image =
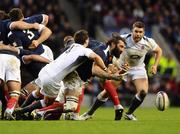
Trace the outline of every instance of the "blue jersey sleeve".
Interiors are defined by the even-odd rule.
[[[37,14],[39,15],[35,15],[24,19],[25,22],[30,23],[42,23],[43,21],[43,15],[41,14]]]
[[[20,51],[19,56],[22,57],[24,55],[28,55],[32,54],[32,52],[28,50],[22,49],[20,49]]]
[[[16,35],[11,32],[8,34],[8,38],[10,43],[11,44],[16,47],[22,47],[22,44],[21,39],[19,39]]]

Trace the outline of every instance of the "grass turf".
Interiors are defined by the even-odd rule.
[[[139,108],[135,113],[138,119],[138,121],[127,121],[123,119],[120,121],[114,121],[114,110],[111,108],[102,108],[97,111],[95,116],[91,120],[85,121],[66,121],[62,120],[58,121],[0,121],[0,134],[55,134],[71,134],[69,133],[76,134],[180,134],[180,108],[170,108],[167,110],[163,112],[158,111],[154,108]],[[87,109],[82,109],[82,112],[86,110]]]

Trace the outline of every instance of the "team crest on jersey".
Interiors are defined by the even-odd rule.
[[[145,48],[143,44],[141,47],[142,50]]]

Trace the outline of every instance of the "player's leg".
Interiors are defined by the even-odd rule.
[[[14,110],[16,107],[17,106],[20,93],[21,83],[17,81],[9,81],[8,80],[7,85],[9,91],[9,95],[10,97],[7,103],[7,108],[6,106],[5,114],[6,118],[13,118],[12,114],[14,111]]]
[[[128,110],[125,115],[125,118],[131,120],[136,120],[136,118],[134,118],[133,114],[136,109],[141,105],[148,91],[148,79],[144,78],[139,78],[141,79],[137,79],[133,80],[133,82],[137,91],[137,93],[134,97]]]
[[[79,115],[78,113],[74,113],[76,112],[80,109],[78,109],[78,104],[80,101],[79,102],[79,97],[82,93],[83,82],[82,81],[76,72],[72,72],[72,73],[65,77],[64,82],[64,87],[65,85],[64,92],[66,101],[64,105],[64,112],[71,112],[73,113],[71,117],[73,117],[68,119],[75,120],[79,120]],[[66,120],[66,115],[65,118]]]
[[[28,95],[28,96],[26,100],[25,100],[21,106],[22,108],[27,106],[31,104],[32,104],[32,102],[37,100],[42,96],[40,92],[40,88],[35,84],[32,85],[32,83],[30,87],[28,86],[25,88],[28,89],[29,92],[29,87],[32,92]],[[36,90],[32,91],[32,88]]]
[[[74,111],[73,116],[75,118],[79,118],[79,114],[80,112],[81,106],[84,96],[84,89],[83,87],[82,92],[79,96],[78,99],[78,105],[76,110]]]
[[[4,110],[5,112],[7,102],[5,98],[5,94],[4,91],[5,93],[4,88],[4,84],[3,80],[0,79],[0,100],[2,105],[1,109],[2,107],[1,111],[0,116],[1,114],[1,119],[5,118],[4,117]]]
[[[16,109],[16,114],[19,114],[28,113],[26,112],[30,113],[34,110],[36,109],[40,109],[47,106],[51,105],[54,101],[54,98],[50,98],[46,96],[45,95],[44,99],[42,99],[33,103],[34,104],[29,105],[25,107]]]
[[[106,91],[107,90],[104,90],[100,92],[97,97],[95,101],[89,110],[80,116],[81,120],[87,120],[91,118],[92,118],[92,117],[96,110],[104,104],[108,99],[108,95]]]
[[[115,113],[115,120],[120,120],[122,116],[123,110],[123,108],[121,104],[120,103],[118,95],[116,89],[117,91],[117,88],[119,84],[119,82],[113,83],[111,82],[113,81],[107,80],[109,81],[105,81],[103,86],[104,86],[105,91],[104,89],[99,95],[98,95],[96,100],[88,112],[87,112],[80,116],[83,120],[87,120],[87,119],[91,118],[95,111],[101,106],[108,100],[108,97],[111,98],[114,103]]]
[[[109,96],[109,98],[113,101],[114,105],[115,113],[115,120],[120,120],[122,116],[123,110],[124,109],[120,103],[119,97],[117,91],[117,89],[120,83],[119,81],[106,80],[104,83],[104,88],[107,92]]]

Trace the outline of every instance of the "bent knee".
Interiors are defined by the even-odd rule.
[[[141,90],[139,93],[139,97],[142,99],[144,99],[147,94],[148,93],[144,90]]]

